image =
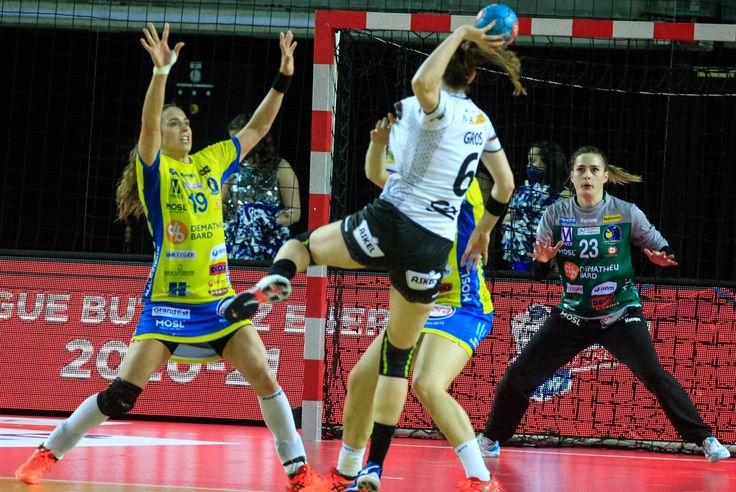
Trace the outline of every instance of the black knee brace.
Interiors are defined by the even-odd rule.
[[[116,378],[106,389],[98,394],[97,399],[98,406],[101,412],[109,417],[119,417],[129,412],[133,407],[138,397],[143,389],[120,378]]]
[[[392,345],[388,338],[388,334],[384,331],[381,352],[381,356],[379,368],[379,374],[384,376],[408,379],[409,372],[416,345],[409,349],[400,349]]]

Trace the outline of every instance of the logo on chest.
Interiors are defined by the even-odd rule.
[[[617,225],[611,225],[606,227],[603,233],[603,241],[608,244],[611,244],[621,242],[622,238],[622,233],[621,228]]]
[[[561,229],[561,239],[565,246],[573,246],[573,227],[563,226]]]
[[[580,270],[578,266],[574,263],[570,262],[565,262],[563,266],[563,270],[565,275],[569,280],[573,281],[579,276]]]

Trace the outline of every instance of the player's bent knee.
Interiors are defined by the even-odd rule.
[[[294,236],[294,239],[300,242],[305,246],[308,248],[310,238],[314,230],[312,230],[314,229],[299,233]]]
[[[98,394],[97,399],[97,403],[100,410],[103,414],[109,417],[117,417],[127,414],[133,407],[138,397],[143,389],[120,378],[116,378],[106,389]]]
[[[409,371],[416,346],[406,349],[401,349],[396,347],[389,341],[388,334],[384,331],[381,353],[381,358],[379,368],[379,374],[384,376],[408,379]]]
[[[268,364],[264,364],[251,368],[247,373],[246,379],[255,392],[260,395],[263,394],[267,395],[272,394],[278,390],[279,386],[276,378],[270,370]]]
[[[415,373],[412,383],[412,389],[416,396],[422,404],[431,400],[432,398],[447,392],[447,388],[438,380],[423,376],[417,377]]]

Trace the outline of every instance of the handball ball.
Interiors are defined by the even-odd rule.
[[[485,7],[477,14],[475,24],[479,28],[483,28],[495,20],[495,24],[487,33],[491,35],[502,35],[506,45],[510,44],[516,39],[518,32],[518,18],[515,12],[508,6],[501,4],[492,4]]]

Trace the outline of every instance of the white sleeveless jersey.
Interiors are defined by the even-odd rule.
[[[425,113],[414,95],[395,104],[398,120],[392,127],[389,142],[389,164],[393,164],[396,171],[390,175],[384,187],[381,198],[391,203],[420,226],[438,235],[454,241],[456,234],[456,221],[465,195],[474,177],[483,152],[497,152],[501,150],[501,146],[489,117],[465,96],[441,91],[438,106],[432,113]]]

